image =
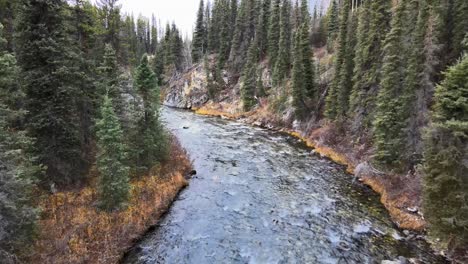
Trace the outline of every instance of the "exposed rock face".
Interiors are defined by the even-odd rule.
[[[167,94],[164,101],[164,105],[172,107],[187,109],[198,108],[205,104],[208,100],[207,83],[206,75],[202,65],[197,65],[182,74],[174,75],[169,81]]]

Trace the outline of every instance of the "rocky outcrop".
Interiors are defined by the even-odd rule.
[[[175,75],[169,80],[165,98],[164,105],[171,107],[190,109],[198,108],[205,104],[209,100],[208,96],[206,75],[202,65],[197,65],[190,69],[184,73]]]

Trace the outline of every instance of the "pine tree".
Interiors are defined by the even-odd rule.
[[[257,30],[256,35],[257,39],[258,38],[260,54],[262,58],[267,54],[268,44],[268,32],[270,19],[271,7],[271,0],[264,0],[259,2],[261,5],[259,18],[257,22],[258,22],[256,29]]]
[[[241,72],[246,62],[246,57],[249,48],[255,36],[255,28],[257,16],[256,0],[243,0],[240,4],[236,25],[233,38],[232,47],[229,60],[231,69],[234,72]]]
[[[105,28],[104,36],[104,43],[108,43],[112,44],[113,48],[116,50],[117,54],[120,54],[120,40],[121,18],[121,13],[120,15],[121,8],[118,2],[120,0],[98,0],[97,3],[100,8],[100,12],[101,20]]]
[[[391,8],[391,1],[385,0],[377,0],[375,1],[365,1],[362,7],[360,14],[358,33],[358,41],[355,59],[356,63],[354,71],[353,88],[350,101],[351,99],[350,117],[353,117],[354,127],[358,130],[365,130],[370,128],[375,110],[375,99],[379,87],[382,63],[383,58],[382,45],[386,35],[390,28]]]
[[[345,58],[348,52],[346,48],[347,48],[347,44],[348,28],[350,8],[350,1],[345,0],[341,8],[340,23],[338,35],[338,44],[336,50],[336,56],[334,64],[335,74],[326,99],[326,108],[325,113],[328,119],[332,120],[336,119],[338,115],[343,115],[343,110],[339,109],[343,106],[339,102],[339,98],[342,93],[346,93],[348,91],[344,91],[346,87],[340,86],[340,77],[344,68]]]
[[[426,41],[430,25],[430,7],[425,0],[412,0],[410,9],[414,9],[418,11],[417,15],[417,22],[413,32],[404,33],[411,36],[412,40],[410,47],[407,51],[408,62],[407,71],[404,82],[405,87],[403,108],[409,117],[406,127],[406,137],[408,138],[405,150],[405,159],[411,163],[419,163],[422,155],[422,132],[423,128],[429,122],[427,112],[428,112],[430,99],[434,86],[431,77],[433,75],[431,62],[428,58],[432,57],[431,53],[430,41]],[[410,13],[407,19],[410,23],[407,27],[414,27],[413,15]]]
[[[446,240],[451,238],[454,245],[466,245],[468,241],[468,199],[466,191],[468,187],[468,169],[467,165],[468,157],[468,55],[464,56],[456,65],[451,67],[444,73],[445,79],[437,88],[435,94],[435,104],[432,116],[432,122],[425,136],[424,167],[425,175],[424,179],[423,202],[424,214],[430,225],[430,233],[435,236]]]
[[[357,14],[353,12],[350,20],[347,25],[346,48],[346,52],[344,55],[343,62],[339,76],[338,75],[339,81],[338,87],[341,87],[337,97],[338,106],[337,107],[337,114],[339,119],[344,120],[347,116],[350,106],[349,107],[350,96],[353,86],[353,73],[355,65],[355,51],[357,39],[356,38],[356,29],[358,26],[358,18]]]
[[[269,23],[268,38],[268,55],[270,62],[270,64],[272,67],[276,65],[276,59],[278,55],[278,45],[280,37],[280,24],[281,14],[280,16],[281,8],[281,0],[272,0],[274,1],[272,7],[271,15]]]
[[[257,75],[257,71],[256,67],[258,59],[258,52],[259,54],[258,48],[257,41],[253,41],[249,49],[248,54],[247,62],[242,75],[243,79],[241,90],[241,96],[243,104],[244,111],[250,111],[256,103],[255,97],[256,89]]]
[[[281,85],[282,81],[289,77],[289,75],[291,64],[291,15],[290,11],[291,7],[289,0],[284,0],[281,8],[280,33],[280,37],[278,51],[278,56],[275,60],[275,65],[273,73],[273,81],[274,85]]]
[[[293,58],[292,81],[292,87],[293,105],[295,109],[295,115],[297,119],[303,119],[305,112],[305,106],[304,99],[306,94],[305,85],[305,80],[306,82],[305,76],[303,60],[304,55],[301,43],[302,40],[300,32],[296,32],[295,37]]]
[[[327,42],[329,43],[329,48],[331,48],[339,32],[339,16],[338,5],[336,1],[337,0],[332,0],[330,8],[328,15],[327,25],[328,33],[328,38]]]
[[[56,0],[27,0],[22,7],[18,28],[17,52],[25,86],[26,98],[26,105],[28,112],[26,123],[31,136],[36,139],[35,147],[38,157],[38,162],[46,166],[47,179],[59,184],[69,184],[81,181],[89,164],[89,150],[86,150],[85,144],[89,144],[81,125],[81,116],[87,114],[80,111],[79,105],[83,100],[79,85],[83,74],[80,70],[79,60],[66,32],[64,17],[64,2]]]
[[[198,63],[203,56],[205,52],[204,41],[205,37],[204,16],[204,1],[200,0],[200,2],[197,17],[196,25],[193,39],[192,48],[192,59],[193,63]]]
[[[5,263],[17,263],[20,256],[16,253],[28,251],[39,212],[33,208],[32,190],[36,175],[40,172],[39,167],[32,165],[35,161],[30,152],[33,143],[31,138],[27,137],[23,131],[19,131],[17,126],[18,120],[23,118],[24,109],[19,109],[17,102],[23,99],[23,95],[18,84],[18,70],[15,57],[7,51],[7,42],[3,37],[3,27],[0,23],[0,177],[1,181],[0,186],[0,229],[0,259]]]
[[[311,48],[310,33],[309,34],[310,26],[309,20],[310,16],[308,9],[307,1],[303,0],[301,4],[302,27],[299,29],[300,33],[300,42],[301,48],[302,60],[304,75],[304,95],[308,97],[312,101],[313,105],[317,103],[318,95],[318,90],[315,83],[315,75],[314,64],[313,60],[314,56],[313,52]]]
[[[135,161],[137,171],[148,171],[159,162],[163,161],[167,158],[168,146],[168,139],[166,133],[163,128],[159,118],[160,110],[159,104],[160,97],[159,90],[156,83],[156,76],[149,66],[148,57],[144,55],[139,66],[136,71],[135,82],[136,87],[143,100],[143,107],[141,117],[138,121],[136,136],[134,136],[135,142],[135,148],[136,153],[133,154]]]
[[[220,26],[221,27],[220,32],[220,43],[221,43],[219,52],[217,70],[220,72],[224,67],[226,61],[228,60],[231,49],[232,27],[231,23],[232,19],[231,17],[232,15],[229,9],[230,7],[228,0],[220,0],[220,9],[222,14]]]
[[[111,211],[117,209],[122,208],[129,198],[130,185],[129,184],[129,168],[125,165],[127,157],[126,148],[123,142],[123,132],[116,114],[115,114],[111,99],[105,95],[101,110],[101,119],[96,123],[98,141],[97,168],[99,172],[99,183],[98,187],[99,191],[100,206],[105,210]]]
[[[402,49],[404,39],[403,20],[407,5],[406,0],[402,0],[398,5],[395,13],[392,19],[391,30],[385,39],[384,50],[384,58],[382,70],[382,75],[381,88],[377,97],[377,105],[375,119],[373,123],[374,129],[374,142],[377,149],[375,160],[380,164],[387,166],[401,168],[402,156],[406,138],[403,130],[405,127],[407,116],[403,108],[404,98],[401,97],[404,92],[404,86],[403,82],[404,76],[401,70],[405,66]]]

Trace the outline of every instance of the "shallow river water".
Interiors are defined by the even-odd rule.
[[[190,112],[164,108],[163,118],[168,128],[177,136],[192,158],[198,174],[191,180],[189,187],[182,192],[168,213],[153,230],[128,254],[123,263],[310,263],[380,263],[384,260],[416,259],[423,263],[445,263],[442,259],[434,256],[424,241],[415,239],[407,240],[404,234],[394,227],[377,196],[346,173],[344,168],[328,160],[315,155],[298,140],[283,134],[249,126],[241,123],[218,118],[198,116]]]

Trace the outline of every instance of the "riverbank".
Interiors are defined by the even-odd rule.
[[[352,143],[344,139],[330,138],[336,136],[334,132],[335,128],[329,125],[319,127],[306,124],[289,124],[283,121],[282,118],[272,113],[268,108],[268,103],[250,112],[242,112],[236,104],[222,103],[207,103],[201,107],[193,110],[198,114],[203,115],[214,116],[242,121],[254,125],[287,133],[303,141],[318,154],[331,159],[337,163],[346,166],[348,172],[356,176],[362,182],[370,187],[381,196],[380,201],[388,211],[393,221],[399,228],[409,230],[420,232],[425,231],[426,227],[426,222],[419,211],[420,205],[420,188],[418,179],[413,174],[411,179],[403,175],[399,175],[381,172],[369,165],[370,155],[366,146],[353,146]],[[408,182],[403,182],[403,177]]]
[[[29,263],[118,263],[124,254],[149,228],[157,223],[159,219],[168,209],[178,194],[188,183],[185,177],[193,167],[186,153],[174,137],[171,144],[171,155],[167,162],[161,166],[154,169],[152,174],[131,181],[131,199],[126,209],[118,212],[104,212],[96,209],[97,193],[95,183],[80,190],[45,195],[39,204],[42,212],[38,225],[39,234],[34,246],[34,252],[30,258]]]

